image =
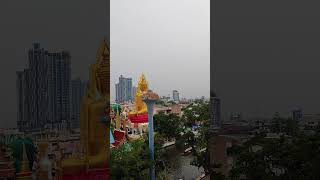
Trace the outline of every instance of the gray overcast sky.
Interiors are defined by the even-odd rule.
[[[260,1],[254,0],[232,0],[228,1],[222,0],[215,0],[212,8],[214,33],[210,35],[214,38],[213,66],[214,64],[214,81],[213,86],[222,100],[222,108],[224,113],[233,112],[242,112],[246,115],[253,116],[264,116],[271,117],[274,112],[278,111],[284,115],[291,111],[292,107],[299,106],[307,113],[320,113],[320,87],[319,83],[320,71],[320,24],[318,23],[320,19],[319,1],[277,0]]]
[[[141,73],[144,72],[151,88],[160,95],[168,95],[172,96],[172,89],[179,90],[182,97],[191,98],[204,96],[209,97],[210,87],[210,0],[111,0],[111,91],[113,99],[115,95],[115,85],[118,81],[118,76],[122,75],[133,78],[133,84],[137,84],[138,79]]]
[[[87,79],[89,65],[95,61],[96,53],[101,40],[108,35],[109,28],[107,28],[109,24],[107,16],[107,4],[105,0],[96,0],[92,1],[84,0],[56,0],[52,1],[38,0],[30,0],[26,1],[16,0],[0,0],[0,68],[1,72],[0,79],[1,84],[0,103],[0,128],[12,127],[16,127],[16,71],[26,68],[27,62],[27,50],[31,47],[33,42],[40,42],[46,48],[54,50],[65,49],[70,51],[72,58],[72,74],[74,78],[78,76],[83,79]]]

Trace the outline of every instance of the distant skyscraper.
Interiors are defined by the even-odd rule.
[[[303,117],[303,114],[301,109],[300,108],[298,109],[294,109],[292,112],[292,119],[296,121],[301,121]]]
[[[215,125],[220,126],[221,126],[222,122],[221,121],[221,102],[220,98],[216,97],[214,97],[213,100],[213,104],[214,118],[213,120]]]
[[[211,124],[212,122],[211,126],[214,127],[220,127],[222,125],[221,118],[221,102],[220,98],[219,98],[213,93],[210,98],[211,108],[211,114],[212,112],[211,117],[212,119]]]
[[[75,129],[80,128],[80,111],[81,103],[82,99],[85,94],[87,85],[87,83],[82,81],[78,78],[71,81],[72,100],[71,103],[71,124],[70,122],[71,129]]]
[[[70,60],[71,58],[68,52],[64,51],[51,53],[41,48],[39,43],[34,43],[33,48],[29,50],[28,55],[29,63],[29,67],[22,72],[17,72],[18,111],[18,127],[22,129],[23,128],[22,124],[28,125],[27,130],[37,130],[47,126],[52,127],[56,127],[67,126],[70,121],[70,107],[71,97],[70,92],[71,64]]]
[[[132,78],[126,78],[125,91],[125,101],[131,101],[133,100],[132,95]]]
[[[49,97],[50,97],[49,101],[50,107],[49,112],[54,112],[51,115],[49,123],[51,123],[54,128],[63,128],[70,125],[71,113],[71,65],[70,56],[68,52],[63,51],[61,52],[49,53],[49,71],[48,69],[49,75]]]
[[[119,103],[128,102],[133,100],[132,95],[132,78],[126,78],[121,75],[119,78],[119,84],[118,82],[115,86],[116,90],[116,102]]]
[[[177,90],[173,90],[173,101],[179,101],[179,92]]]

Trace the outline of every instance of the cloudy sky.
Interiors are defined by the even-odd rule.
[[[215,0],[211,10],[213,14],[212,25],[214,31],[211,35],[213,39],[213,51],[212,55],[213,59],[213,86],[216,92],[222,99],[222,109],[224,113],[237,112],[241,112],[248,116],[260,116],[271,117],[274,112],[278,111],[283,115],[287,115],[294,107],[301,107],[305,113],[320,113],[320,87],[319,83],[320,71],[320,24],[316,22],[320,21],[319,1],[277,0],[260,1],[252,0],[246,0],[242,1],[236,0],[227,1],[223,0]]]
[[[167,95],[174,89],[178,89],[183,97],[209,96],[209,39],[210,35],[209,30],[210,21],[209,14],[209,0],[179,0],[175,1],[167,0],[160,1],[156,0],[111,0],[111,44],[112,72],[111,76],[112,82],[111,89],[114,93],[114,84],[120,74],[132,77],[135,83],[140,74],[144,72],[150,82],[150,86],[160,94]],[[27,51],[31,46],[33,42],[40,42],[45,49],[54,50],[69,50],[72,57],[72,76],[88,79],[88,66],[95,61],[96,52],[100,42],[105,37],[109,40],[109,19],[107,15],[107,1],[103,0],[88,1],[84,0],[57,0],[53,1],[33,0],[24,1],[16,0],[1,0],[0,5],[0,25],[1,29],[0,38],[0,64],[1,72],[0,81],[4,83],[1,87],[0,100],[0,128],[16,127],[16,72],[27,68]]]
[[[141,73],[145,73],[147,79],[152,89],[161,95],[168,95],[172,96],[172,89],[179,90],[182,97],[191,98],[204,96],[209,97],[210,83],[210,0],[111,0],[111,89],[113,99],[115,95],[115,83],[117,83],[120,75],[133,78],[133,83],[136,84]]]

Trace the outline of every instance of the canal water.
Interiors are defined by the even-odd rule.
[[[168,147],[167,150],[169,152],[170,156],[169,158],[171,167],[169,171],[169,179],[172,180],[177,180],[181,179],[186,180],[194,180],[200,177],[203,172],[203,168],[199,168],[195,166],[190,165],[190,163],[193,159],[193,156],[191,155],[186,156],[182,155],[180,151],[177,150],[175,146],[170,146],[172,147]]]

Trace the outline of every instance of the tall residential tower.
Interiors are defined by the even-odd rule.
[[[173,90],[173,101],[179,102],[177,101],[179,101],[179,92],[177,90]]]
[[[126,78],[121,75],[119,78],[119,82],[115,85],[116,91],[116,102],[118,103],[129,102],[133,101],[132,90],[132,78]]]
[[[17,73],[18,115],[18,128],[29,131],[42,129],[43,128],[61,128],[68,127],[70,122],[70,115],[71,91],[70,87],[71,71],[71,64],[70,60],[71,58],[69,53],[65,51],[55,52],[50,52],[41,48],[39,43],[34,43],[32,48],[28,52],[29,67],[24,70]]]
[[[71,129],[76,129],[80,128],[80,110],[82,99],[86,92],[87,87],[87,83],[83,81],[80,80],[80,78],[78,78],[71,81],[71,90],[72,94],[71,103],[71,120],[70,125]]]

